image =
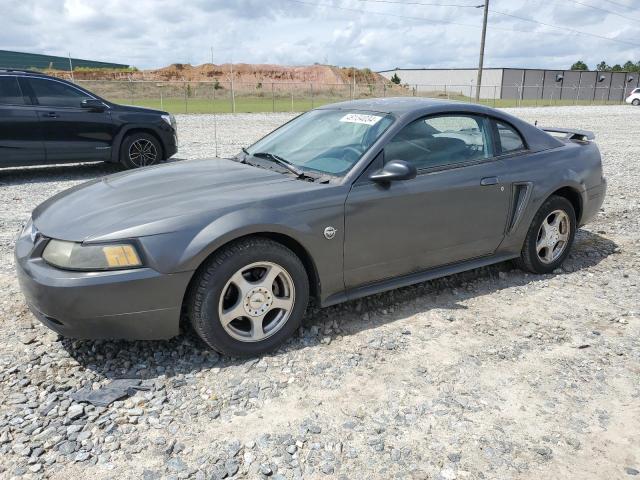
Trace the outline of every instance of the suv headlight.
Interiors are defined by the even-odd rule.
[[[142,267],[142,263],[136,248],[132,243],[122,243],[87,245],[79,243],[51,239],[47,244],[41,257],[48,263],[61,269],[94,271],[105,270],[111,270]]]
[[[161,115],[162,120],[163,120],[170,126],[175,130],[176,130],[176,121],[174,115],[170,114],[166,115]]]

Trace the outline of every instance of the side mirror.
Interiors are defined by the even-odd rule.
[[[409,180],[415,178],[417,175],[417,170],[415,166],[403,160],[393,160],[389,162],[381,169],[372,173],[369,178],[374,181],[380,183],[386,183],[394,181]]]
[[[104,104],[101,100],[95,99],[84,99],[81,103],[81,107],[87,109],[95,111],[104,111],[106,108]]]

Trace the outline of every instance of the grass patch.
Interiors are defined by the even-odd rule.
[[[233,113],[231,98],[204,99],[200,98],[177,98],[173,97],[160,99],[138,98],[119,98],[109,99],[116,103],[158,109],[177,114]],[[235,113],[282,112],[300,112],[328,104],[348,100],[348,98],[325,97],[303,98],[277,97],[273,99],[269,97],[237,97],[235,101]],[[622,103],[618,101],[560,100],[543,99],[535,100],[488,99],[479,101],[481,104],[496,108],[517,107],[593,105],[617,105]],[[471,101],[468,97],[451,95],[450,100]]]

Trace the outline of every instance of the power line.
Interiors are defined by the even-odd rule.
[[[630,42],[588,32],[578,30],[568,27],[564,27],[543,22],[520,16],[513,14],[492,9],[488,9],[492,13],[509,17],[555,29],[580,35],[592,37],[628,45],[636,47],[640,47],[640,44]],[[394,0],[384,0],[384,3],[397,4],[405,5],[405,2]],[[359,0],[363,2],[379,2],[383,0]],[[418,2],[414,2],[413,5],[422,5],[427,6],[429,5]],[[364,12],[367,13],[374,13],[387,15],[381,12]],[[521,33],[521,30],[510,30],[516,32]],[[492,31],[496,29],[496,27],[492,27]],[[293,2],[298,0],[289,0]],[[338,9],[342,7],[334,7]]]
[[[611,0],[603,0],[605,1],[612,4],[628,9],[633,9],[634,7],[624,4]]]
[[[640,23],[640,20],[632,17],[628,17],[627,15],[619,13],[599,7],[581,2],[576,0],[567,0],[573,3],[579,5],[609,14],[613,15],[632,21]]]
[[[436,20],[423,17],[410,16],[390,13],[365,10],[339,6],[331,4],[328,4],[309,2],[301,0],[285,0],[287,1],[300,4],[317,7],[321,7],[352,12],[384,16],[396,18],[414,20],[422,22],[426,22],[436,24],[448,24],[471,28],[478,29],[482,29],[481,25],[476,25],[450,21],[446,20]],[[498,30],[512,32],[517,32],[517,30],[501,28],[494,28],[494,30]]]
[[[493,13],[509,17],[518,19],[524,21],[533,23],[545,26],[549,28],[560,30],[564,32],[570,32],[584,36],[588,36],[601,39],[628,45],[636,47],[640,47],[640,44],[638,44],[605,36],[578,30],[567,27],[559,26],[523,17],[506,12],[504,12],[493,10],[489,10]]]
[[[376,3],[396,4],[400,3],[404,5],[416,5],[425,6],[448,7],[471,8],[480,8],[484,5],[480,4],[471,5],[467,4],[458,4],[436,3],[430,3],[410,1],[406,2],[400,2],[388,0],[360,0],[363,1],[368,1]]]

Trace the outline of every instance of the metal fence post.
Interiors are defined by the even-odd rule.
[[[188,113],[188,99],[187,86],[187,82],[184,82],[184,98],[185,110],[185,114]]]
[[[293,84],[292,84],[290,89],[291,99],[291,112],[295,111],[294,110],[294,106],[293,91]]]
[[[272,96],[272,112],[275,112],[275,96],[274,87],[274,83],[271,84]]]
[[[386,97],[386,83],[383,83],[383,97]]]
[[[214,82],[213,87],[213,109],[212,107],[213,112],[215,112],[216,96],[216,85]]]
[[[493,106],[495,109],[496,105],[496,99],[497,87],[495,84],[493,87]]]
[[[231,93],[232,113],[236,114],[236,105],[235,96],[234,83],[232,78],[231,83]]]
[[[310,87],[311,101],[311,107],[313,110],[314,106],[314,98],[313,83],[310,83]]]

